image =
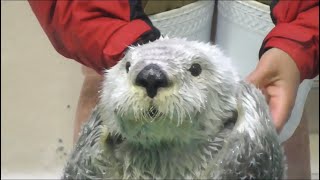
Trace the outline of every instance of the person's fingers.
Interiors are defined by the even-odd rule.
[[[250,83],[254,84],[257,88],[260,88],[264,86],[264,82],[263,84],[265,77],[264,79],[265,74],[264,73],[260,73],[260,72],[256,70],[252,72],[246,77],[246,79],[245,80]]]
[[[258,69],[254,71],[246,77],[246,81],[253,84],[259,89],[260,89],[262,93],[265,97],[266,100],[269,104],[270,96],[266,89],[271,82],[270,83],[270,79],[273,79],[267,76],[269,75],[265,73]]]
[[[246,81],[251,83],[255,85],[257,88],[261,89],[273,82],[280,79],[279,78],[279,64],[278,66],[279,61],[276,63],[273,61],[279,59],[279,56],[277,52],[278,50],[274,48],[272,48],[263,54],[257,66],[254,71],[249,74],[247,78],[246,76]]]
[[[286,118],[290,115],[289,109],[287,107],[286,103],[282,101],[276,100],[275,98],[271,98],[269,103],[271,111],[272,119],[273,119],[273,123],[275,127],[276,128],[278,133],[281,131],[285,124],[286,124],[287,120]]]
[[[271,48],[263,54],[255,70],[249,74],[249,75],[246,79],[247,82],[254,84],[257,88],[261,90],[265,97],[269,105],[269,107],[274,125],[279,133],[283,127],[290,116],[294,104],[297,91],[300,81],[300,74],[295,63],[288,54],[281,50],[276,48]]]
[[[270,96],[269,105],[272,118],[274,125],[278,132],[280,132],[286,123],[288,119],[289,115],[290,116],[293,105],[293,101],[294,97],[290,94],[293,94],[284,88],[282,87],[271,86],[273,87],[269,87],[267,91]]]
[[[262,88],[261,91],[263,95],[264,95],[267,102],[269,105],[270,97],[270,96],[265,88]]]
[[[265,87],[278,79],[278,75],[272,70],[269,69],[270,65],[266,64],[265,62],[261,62],[261,64],[257,66],[257,68],[248,75],[244,80],[255,85],[257,88],[262,90]]]

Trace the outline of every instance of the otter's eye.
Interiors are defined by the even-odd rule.
[[[200,64],[196,63],[192,64],[189,70],[190,71],[192,76],[197,76],[201,74],[202,70]]]
[[[130,66],[131,65],[130,62],[126,62],[126,71],[128,74]]]

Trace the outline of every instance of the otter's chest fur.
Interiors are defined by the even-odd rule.
[[[83,142],[78,144],[71,158],[74,161],[69,161],[64,176],[65,179],[97,179],[95,178],[107,179],[172,179],[176,178],[181,179],[197,179],[207,177],[206,173],[210,164],[214,159],[224,143],[223,138],[231,132],[232,125],[226,126],[226,128],[207,139],[196,139],[186,144],[182,144],[177,141],[172,141],[171,143],[163,142],[148,147],[135,143],[129,142],[116,135],[114,136],[105,132],[105,127],[99,117],[98,113],[95,111],[90,121],[83,128],[83,133],[79,140]],[[88,141],[88,137],[93,138]]]
[[[208,162],[212,160],[213,149],[209,149],[208,142],[196,143],[196,142],[187,146],[171,145],[165,143],[160,146],[156,147],[151,147],[148,149],[143,149],[142,147],[134,146],[128,144],[124,144],[119,148],[115,154],[118,160],[123,161],[123,177],[118,178],[131,179],[154,179],[152,178],[161,179],[159,178],[171,179],[175,178],[182,179],[197,179],[201,177],[201,175],[208,165]]]
[[[197,179],[205,177],[204,173],[208,166],[215,156],[219,149],[220,150],[223,143],[222,139],[217,136],[214,138],[203,140],[195,140],[187,145],[177,143],[166,143],[164,142],[158,145],[152,146],[145,148],[139,145],[128,143],[130,142],[125,142],[115,148],[115,156],[123,165],[123,177],[118,178],[131,179],[164,179],[172,179],[176,178],[181,179]]]

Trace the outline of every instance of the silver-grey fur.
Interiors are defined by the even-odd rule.
[[[252,85],[243,82],[235,72],[228,58],[214,45],[174,38],[162,38],[154,42],[134,47],[130,47],[124,58],[115,66],[106,72],[99,103],[93,112],[91,118],[84,126],[75,148],[65,168],[63,179],[94,179],[98,178],[107,179],[151,179],[175,178],[182,179],[253,179],[281,179],[285,176],[284,155],[276,132],[272,123],[268,107],[262,93]],[[166,74],[169,80],[169,86],[160,88],[154,98],[148,98],[145,88],[135,85],[135,79],[138,73],[149,64],[157,64]],[[201,75],[194,77],[188,70],[193,63],[199,63],[202,69]],[[157,108],[155,117],[147,114],[150,108]],[[126,69],[126,62],[132,63],[127,73]]]

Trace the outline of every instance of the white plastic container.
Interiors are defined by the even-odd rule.
[[[212,19],[214,8],[214,1],[199,1],[192,3],[177,9],[175,9],[150,16],[152,22],[160,31],[163,35],[167,35],[170,37],[175,37],[186,38],[189,40],[194,40],[206,42],[210,42],[211,32]]]
[[[271,19],[269,6],[263,4],[256,1],[218,1],[216,30],[215,43],[225,51],[226,55],[230,57],[243,78],[245,78],[256,66],[258,62],[258,53],[263,40],[268,33],[274,26]],[[283,141],[287,140],[291,136],[298,125],[302,116],[305,102],[312,85],[312,80],[304,80],[299,87],[297,98],[290,118],[280,135],[280,140]]]

